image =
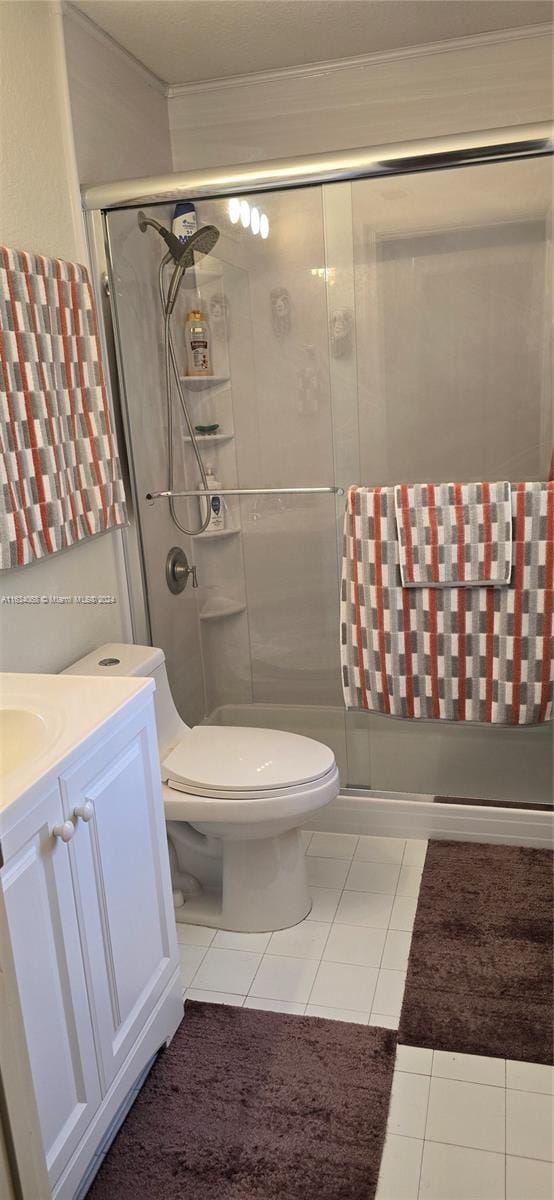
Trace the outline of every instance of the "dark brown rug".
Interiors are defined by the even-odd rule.
[[[396,1031],[330,1020],[187,1001],[184,1020],[169,1048],[160,1054],[88,1193],[88,1200],[372,1200],[375,1194],[385,1133],[396,1046]]]
[[[399,1031],[399,1043],[542,1063],[553,1062],[553,857],[551,851],[512,846],[440,841],[429,842],[416,915]]]

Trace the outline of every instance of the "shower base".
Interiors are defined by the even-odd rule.
[[[362,835],[471,840],[554,848],[554,832],[552,790],[543,778],[535,796],[527,791],[520,804],[515,799],[444,796],[434,792],[394,790],[369,786],[370,772],[369,736],[379,738],[382,725],[375,727],[375,721],[386,724],[387,736],[391,728],[395,737],[400,724],[385,718],[367,718],[364,714],[363,720],[374,723],[373,732],[367,736],[367,786],[342,786],[340,796],[309,822],[309,829]],[[251,703],[223,705],[212,710],[204,723],[284,730],[321,740],[334,751],[342,781],[348,780],[349,760],[354,738],[357,774],[363,761],[364,751],[360,752],[360,724],[353,732],[346,727],[350,717],[341,706],[329,706]],[[430,722],[425,727],[413,732],[428,737]]]

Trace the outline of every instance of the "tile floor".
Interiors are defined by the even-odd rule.
[[[426,847],[425,841],[306,832],[304,836],[314,906],[308,918],[292,929],[270,934],[235,934],[182,924],[177,926],[185,997],[397,1028],[401,1005],[412,929]],[[553,1069],[543,1066],[412,1047],[398,1047],[386,1139],[376,1200],[553,1200]]]

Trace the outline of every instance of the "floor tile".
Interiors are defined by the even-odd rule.
[[[418,1200],[418,1191],[423,1145],[421,1140],[393,1135],[387,1135],[381,1163],[378,1185],[375,1200]]]
[[[395,1069],[411,1073],[430,1075],[432,1070],[433,1052],[431,1049],[404,1045],[398,1045],[396,1053]]]
[[[193,988],[188,988],[185,994],[185,999],[214,1003],[228,1004],[234,1006],[242,1006],[245,999],[244,995]]]
[[[390,921],[390,929],[397,930],[412,931],[417,905],[417,898],[397,896],[394,901]]]
[[[335,859],[312,856],[308,854],[306,860],[308,881],[309,885],[328,888],[343,888],[351,860]]]
[[[319,966],[313,987],[309,999],[309,1003],[337,1008],[343,1007],[366,1013],[368,1018],[372,1005],[372,1000],[378,973],[377,969],[359,965],[322,962]]]
[[[303,846],[306,852],[313,836],[313,831],[307,830],[301,830],[300,834]]]
[[[505,1151],[505,1093],[502,1088],[456,1080],[432,1077],[429,1101],[429,1108],[425,1136],[427,1140],[501,1153]]]
[[[371,862],[395,864],[400,865],[404,853],[405,843],[402,839],[382,837],[360,836],[354,856],[356,860]]]
[[[206,953],[206,947],[197,945],[188,945],[178,944],[182,981],[185,988],[190,985]]]
[[[531,1159],[506,1156],[506,1200],[551,1200],[554,1193],[554,1164]]]
[[[341,894],[341,888],[322,888],[312,886],[309,888],[312,901],[312,908],[306,919],[327,922],[333,922]]]
[[[408,965],[408,961],[411,942],[411,933],[407,931],[392,929],[387,931],[381,966],[384,968],[396,970],[406,970]]]
[[[358,840],[358,836],[349,834],[339,834],[323,832],[315,832],[309,846],[308,854],[323,857],[327,857],[335,859],[352,859]]]
[[[354,1010],[313,1004],[307,1004],[305,1010],[305,1015],[309,1015],[329,1019],[361,1024],[367,1024],[367,1017],[365,1013]]]
[[[297,1015],[304,1015],[305,1004],[286,1000],[270,999],[263,997],[255,997],[251,995],[246,998],[244,1003],[244,1007],[262,1010],[291,1013]]]
[[[397,887],[397,896],[406,896],[417,897],[419,893],[422,872],[422,868],[418,866],[406,865],[403,864],[400,870]]]
[[[247,992],[262,958],[261,954],[257,953],[237,950],[217,949],[212,947],[208,950],[202,963],[194,979],[194,987],[210,990],[234,992],[238,994],[243,994]]]
[[[368,928],[363,926],[340,924],[333,924],[330,928],[330,933],[323,954],[323,959],[340,963],[348,963],[362,965],[379,968],[386,936],[385,930]]]
[[[398,1029],[399,1018],[389,1014],[382,1014],[376,1011],[372,1011],[368,1022],[370,1026],[375,1026],[383,1028]]]
[[[427,1140],[424,1146],[419,1195],[419,1200],[504,1200],[504,1187],[505,1167],[503,1154],[451,1145],[438,1144]]]
[[[402,861],[404,865],[423,866],[425,860],[428,844],[427,839],[411,839],[406,841],[404,853]]]
[[[551,1161],[553,1157],[554,1124],[553,1119],[553,1098],[545,1094],[508,1090],[506,1094],[507,1112],[506,1127],[507,1153],[511,1155]]]
[[[390,894],[394,895],[398,880],[400,867],[390,864],[375,863],[360,861],[353,861],[346,880],[345,886],[348,890],[352,890],[373,893]]]
[[[507,1087],[512,1089],[550,1094],[554,1094],[554,1066],[529,1063],[508,1060],[506,1066],[507,1075],[506,1080]]]
[[[336,922],[342,924],[359,925],[382,929],[387,928],[393,907],[393,896],[351,891],[343,891],[335,917]]]
[[[401,1010],[406,976],[406,972],[384,969],[380,969],[373,999],[373,1006],[377,1011],[399,1016]]]
[[[500,1058],[494,1058],[478,1055],[453,1053],[437,1050],[434,1054],[432,1074],[439,1077],[505,1087],[505,1060]]]
[[[319,960],[323,952],[331,927],[330,923],[323,923],[312,920],[304,920],[297,925],[288,929],[277,931],[271,935],[267,949],[267,953],[280,955]]]
[[[209,946],[212,942],[216,933],[215,929],[197,925],[176,922],[177,943],[190,945]]]
[[[230,949],[237,950],[247,950],[259,953],[263,953],[267,946],[271,937],[271,933],[241,933],[229,931],[219,930],[216,934],[213,944],[214,948]]]
[[[301,1003],[307,1003],[318,966],[318,961],[283,956],[265,955],[249,992],[250,997],[260,996],[270,999],[285,1000]]]
[[[426,1116],[430,1082],[429,1076],[410,1073],[395,1070],[393,1080],[387,1128],[387,1134],[398,1134],[406,1137],[423,1138],[425,1129]]]

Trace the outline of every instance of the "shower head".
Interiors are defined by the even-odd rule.
[[[211,225],[203,226],[189,237],[186,242],[182,242],[171,232],[154,219],[139,211],[137,219],[141,232],[146,232],[149,225],[158,232],[165,242],[171,256],[178,267],[186,269],[194,265],[194,255],[205,255],[211,252],[219,237],[219,232],[215,226]]]

